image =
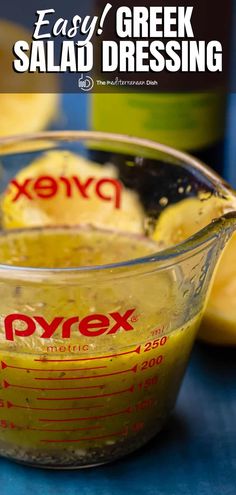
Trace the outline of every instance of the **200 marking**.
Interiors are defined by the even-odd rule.
[[[163,355],[159,355],[159,356],[155,358],[151,358],[150,360],[144,361],[141,365],[141,371],[148,370],[146,369],[151,368],[155,366],[160,365],[163,361]]]

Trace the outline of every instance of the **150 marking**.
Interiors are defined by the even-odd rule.
[[[146,379],[138,384],[138,389],[141,390],[145,389],[145,390],[157,384],[158,380],[158,376],[156,375],[155,375],[151,377]]]

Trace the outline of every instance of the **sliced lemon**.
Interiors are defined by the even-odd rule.
[[[24,133],[35,132],[45,128],[55,115],[58,107],[58,102],[57,85],[55,75],[51,75],[45,79],[45,74],[31,74],[27,73],[17,74],[12,70],[12,63],[14,59],[12,48],[17,40],[25,40],[30,43],[31,39],[30,33],[24,28],[16,24],[0,19],[0,65],[1,69],[0,88],[0,106],[1,110],[0,117],[0,136],[6,136]]]
[[[10,184],[3,197],[2,203],[3,227],[9,229],[40,226],[73,225],[91,224],[97,227],[117,229],[134,233],[143,233],[144,219],[144,213],[136,193],[122,186],[121,192],[120,207],[116,208],[113,196],[116,192],[108,181],[102,187],[102,195],[111,200],[102,200],[96,192],[96,184],[99,179],[116,179],[116,168],[111,165],[101,166],[73,153],[66,151],[48,151],[30,165],[21,170],[15,179],[18,184],[23,184],[26,180],[30,179],[27,190],[28,195],[32,198],[31,200],[23,194],[16,200],[16,185]],[[36,180],[42,176],[52,177],[57,183],[57,192],[52,198],[40,198],[35,194],[34,185]],[[86,190],[86,198],[82,195],[73,178],[77,176],[83,185],[90,177],[91,183]],[[67,196],[65,181],[60,178],[66,178],[70,184],[70,197]]]
[[[236,253],[236,235],[234,234],[232,238],[225,248],[218,267],[206,309],[200,329],[199,335],[201,339],[209,343],[225,345],[236,345],[236,265],[235,261]]]
[[[57,94],[33,93],[31,94],[0,94],[0,106],[1,110],[0,119],[0,135],[2,137],[11,135],[36,132],[47,127],[49,123],[55,115],[58,102],[58,98]]]
[[[236,266],[235,262],[236,248],[236,235],[234,235],[226,247],[220,260],[212,287],[207,306],[204,313],[199,335],[201,339],[209,343],[225,345],[236,345]],[[168,247],[184,240],[208,224],[212,219],[220,216],[228,211],[232,210],[232,206],[235,201],[232,197],[232,202],[213,197],[203,202],[196,198],[189,198],[170,206],[165,209],[158,220],[153,234],[153,238]]]
[[[232,209],[231,205],[217,197],[213,196],[209,198],[187,198],[175,204],[166,207],[160,216],[157,222],[152,236],[154,240],[161,242],[164,246],[169,247],[179,243],[191,236],[210,223],[215,218],[219,217]]]

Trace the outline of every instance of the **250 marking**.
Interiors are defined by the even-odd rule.
[[[142,352],[148,352],[159,347],[160,346],[164,346],[166,343],[168,339],[167,335],[149,342],[146,342],[144,345],[144,351]]]

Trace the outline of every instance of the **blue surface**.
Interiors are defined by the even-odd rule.
[[[4,460],[0,460],[0,486],[2,495],[43,495],[76,495],[123,495],[127,493],[138,495],[235,495],[236,491],[236,373],[235,350],[218,350],[198,345],[195,349],[184,381],[175,412],[165,430],[145,447],[121,461],[103,467],[79,471],[55,472],[24,467]]]
[[[175,411],[165,430],[144,448],[120,461],[103,467],[78,471],[47,471],[25,467],[0,459],[0,495],[7,495],[66,495],[122,495],[126,494],[135,495],[236,495],[236,367],[235,350],[216,349],[196,344]],[[62,102],[62,109],[57,128],[79,129],[87,127],[87,98],[83,95],[65,95]],[[234,135],[236,127],[236,95],[232,95],[229,116],[229,127],[227,145],[227,176],[236,184],[236,169],[235,165],[236,149],[236,141]]]

